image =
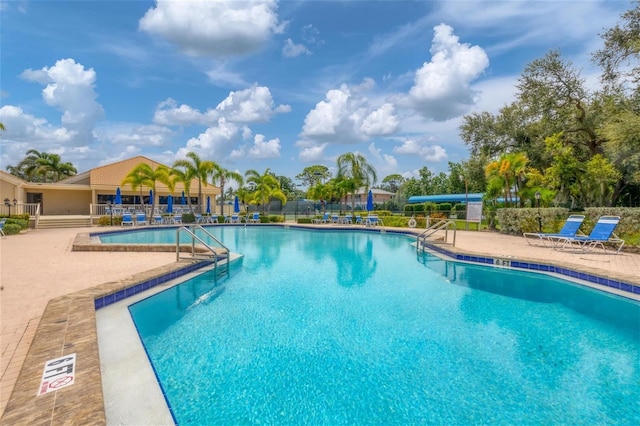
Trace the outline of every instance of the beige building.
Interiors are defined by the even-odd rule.
[[[358,189],[355,194],[349,194],[343,199],[343,203],[350,205],[354,197],[356,206],[360,205],[365,207],[367,202],[368,190],[363,187]],[[371,189],[373,200],[374,205],[381,204],[390,201],[396,194],[380,189],[372,188]]]
[[[99,216],[105,213],[105,207],[115,199],[116,191],[120,189],[123,207],[138,207],[151,205],[150,188],[146,187],[138,188],[134,191],[130,185],[121,185],[125,177],[135,166],[141,163],[149,164],[153,169],[163,165],[141,155],[132,158],[92,169],[55,183],[38,183],[28,182],[0,170],[0,210],[3,215],[8,214],[11,208],[11,214],[28,213],[33,217],[40,216],[57,216],[66,215]],[[157,181],[154,197],[155,204],[161,209],[166,208],[169,196],[173,197],[173,205],[180,205],[184,188],[182,183],[177,183],[173,191],[163,184]],[[209,195],[212,209],[214,209],[216,196],[220,194],[220,188],[213,185],[202,185],[203,209]],[[195,206],[198,202],[198,181],[194,179],[190,187],[191,201]]]

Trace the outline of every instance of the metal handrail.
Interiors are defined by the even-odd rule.
[[[447,220],[443,220],[445,219],[439,221],[427,228],[427,229],[417,236],[416,247],[417,253],[420,249],[420,244],[422,241],[422,248],[426,245],[425,243],[427,238],[434,234],[438,231],[444,230],[445,232],[444,243],[447,243],[448,239],[448,234],[449,228],[453,227],[453,237],[452,246],[455,246],[456,234],[457,226],[455,221]]]
[[[176,231],[176,261],[180,261],[180,234],[183,230],[192,237],[191,244],[191,257],[196,257],[195,248],[195,244],[196,240],[210,251],[213,255],[214,265],[217,272],[218,269],[218,252],[208,244],[195,233],[198,229],[203,231],[206,235],[215,241],[226,253],[227,257],[226,268],[227,266],[226,272],[229,273],[230,255],[230,250],[222,242],[200,225],[190,225],[191,230],[186,226],[179,227]]]

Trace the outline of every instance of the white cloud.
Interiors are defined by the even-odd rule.
[[[288,58],[295,57],[305,54],[306,55],[310,55],[311,51],[302,44],[295,44],[289,37],[285,42],[285,46],[283,47],[282,52],[283,56]]]
[[[222,0],[194,1],[186,2],[171,0],[157,0],[155,7],[149,9],[139,22],[139,28],[147,33],[159,36],[178,46],[181,51],[191,56],[202,56],[223,57],[233,55],[243,55],[257,51],[268,41],[272,34],[282,33],[284,25],[278,23],[277,0],[254,0],[238,1]]]
[[[156,125],[147,125],[131,123],[112,123],[108,126],[102,127],[95,130],[96,139],[102,142],[106,142],[120,146],[137,146],[141,147],[152,146],[168,146],[171,142],[174,133],[167,127]]]
[[[380,135],[389,135],[395,133],[397,130],[400,122],[395,114],[394,104],[386,103],[379,108],[371,112],[363,121],[361,127],[360,127],[364,134],[369,136]]]
[[[471,82],[478,78],[489,65],[488,57],[481,47],[460,43],[458,37],[453,34],[453,30],[449,25],[441,24],[434,28],[435,33],[431,49],[432,58],[430,62],[426,62],[415,74],[414,85],[409,92],[407,103],[423,116],[437,121],[441,121],[461,115],[467,112],[474,104],[476,93],[470,86]]]
[[[396,159],[393,155],[383,153],[382,150],[376,147],[375,143],[371,143],[368,148],[370,154],[372,159],[372,163],[376,168],[378,176],[378,183],[380,183],[384,177],[397,172],[398,168],[398,163]]]
[[[189,139],[185,147],[178,150],[177,157],[184,157],[189,151],[193,151],[205,157],[220,158],[226,156],[232,149],[235,142],[239,139],[240,133],[240,129],[234,124],[227,121],[223,118],[219,118],[217,126],[208,127],[205,132],[198,135],[197,137]]]
[[[92,68],[86,70],[82,64],[77,63],[72,59],[57,60],[55,65],[51,67],[45,67],[39,70],[26,69],[20,76],[25,79],[47,85],[42,92],[43,99],[46,103],[62,112],[61,123],[69,133],[74,133],[74,138],[68,142],[78,144],[87,144],[92,138],[92,130],[98,120],[102,118],[104,112],[102,107],[96,100],[97,96],[95,89],[96,74]]]
[[[363,95],[376,85],[371,78],[367,78],[360,85],[352,86],[343,85],[338,89],[328,90],[324,100],[316,104],[315,108],[308,113],[305,119],[301,135],[305,139],[319,143],[345,144],[366,141],[372,136],[385,135],[391,134],[397,130],[399,123],[392,104],[372,105],[371,101]]]
[[[188,126],[194,124],[210,125],[216,123],[219,117],[216,111],[209,109],[206,113],[202,113],[198,110],[193,108],[188,105],[184,104],[178,106],[175,100],[169,98],[164,101],[159,103],[154,113],[153,122],[160,125],[169,126]]]
[[[264,122],[269,121],[270,118],[277,113],[289,112],[292,109],[287,105],[283,105],[275,106],[271,93],[268,87],[258,86],[254,86],[244,90],[230,92],[228,96],[221,102],[217,105],[216,110],[229,121],[241,123]]]
[[[393,152],[398,154],[413,155],[417,155],[425,161],[434,162],[440,162],[447,158],[446,150],[441,145],[430,144],[426,142],[422,142],[411,139],[406,139],[401,145],[393,148]]]
[[[234,159],[248,158],[257,159],[276,158],[280,157],[280,151],[281,147],[279,138],[272,139],[268,141],[265,141],[265,136],[257,133],[254,138],[254,143],[250,146],[243,146],[236,149],[231,152],[230,157]]]
[[[326,143],[324,144],[304,147],[299,153],[299,157],[302,161],[307,162],[313,162],[320,161],[324,159],[324,151],[327,145]]]

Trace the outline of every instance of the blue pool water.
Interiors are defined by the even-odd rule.
[[[130,312],[178,424],[610,424],[638,424],[640,420],[640,304],[543,275],[446,261],[429,255],[417,255],[409,237],[358,232],[322,232],[264,227],[219,227],[211,230],[244,259],[233,264],[229,275],[217,278],[210,271],[130,306]]]

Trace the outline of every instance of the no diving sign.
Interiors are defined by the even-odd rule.
[[[65,387],[74,384],[75,376],[75,371],[76,353],[47,361],[45,364],[41,382],[38,393],[38,396],[43,395],[49,392],[55,391]]]

